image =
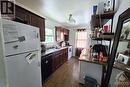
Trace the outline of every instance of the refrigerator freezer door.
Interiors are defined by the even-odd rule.
[[[6,76],[5,72],[6,74],[5,69],[4,56],[4,52],[3,47],[4,43],[3,45],[3,35],[2,30],[1,17],[1,13],[0,16],[0,87],[7,87],[6,82]]]
[[[5,54],[6,56],[22,53],[36,50],[40,50],[40,43],[39,30],[38,28],[24,24],[19,23],[8,20],[2,20],[3,28],[4,26],[3,31],[4,35],[5,49]]]
[[[34,51],[36,52],[22,54],[8,57],[5,59],[6,65],[7,69],[6,67],[8,73],[7,74],[8,78],[6,79],[8,79],[8,83],[9,87],[42,87],[41,82],[41,66],[39,65],[40,59],[37,58],[40,58],[38,54],[38,51]]]

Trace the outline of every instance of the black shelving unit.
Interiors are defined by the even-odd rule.
[[[111,31],[110,29],[111,32],[109,33],[112,33],[113,23],[113,19],[115,12],[114,11],[114,4],[113,6],[113,11],[102,14],[98,14],[94,15],[91,16],[92,20],[91,21],[91,29],[93,32],[95,27],[101,27],[99,28],[103,27],[104,23],[105,25],[110,19],[111,21]],[[108,51],[109,55],[111,51],[111,42],[114,38],[114,34],[113,37],[109,38],[105,38],[105,34],[104,37],[91,37],[92,40],[96,40],[97,42],[100,41],[101,41],[102,44],[102,41],[109,41],[109,46]],[[106,68],[105,66],[106,70],[102,73],[104,73],[102,77],[102,80],[101,87],[106,87],[109,85],[105,83],[107,82],[105,81],[106,79],[106,73],[109,73],[105,71],[107,71],[107,66]],[[115,5],[115,0],[113,0],[113,5],[114,3]]]
[[[102,14],[92,15],[91,24],[91,28],[93,32],[95,30],[92,28],[99,27],[103,27],[104,23],[105,24],[110,20],[112,20],[111,23],[111,31],[109,35],[106,35],[107,36],[111,35],[112,33],[113,19],[115,12],[113,11],[114,12],[110,12]],[[110,41],[109,47],[109,51],[110,53],[111,41],[114,37],[114,34],[113,37],[109,38],[105,37],[105,36],[104,34],[104,37],[91,37],[92,40],[103,41]],[[105,20],[105,21],[104,22],[104,20]],[[101,41],[101,43],[102,43],[102,42]]]
[[[110,19],[113,19],[115,12],[107,12],[109,13],[100,14],[92,15],[91,18],[91,26],[93,31],[93,28],[98,27],[103,27],[103,25],[107,23]]]
[[[122,42],[129,42],[130,40],[130,39],[120,39],[121,34],[124,21],[128,19],[130,19],[130,8],[129,8],[125,11],[119,16],[117,26],[115,35],[114,39],[111,53],[109,62],[107,68],[106,77],[105,75],[104,85],[101,87],[108,87],[108,86],[112,72],[113,67],[115,60],[116,55],[119,42],[119,41]]]
[[[101,40],[111,41],[111,38],[102,38],[98,37],[100,38],[91,38],[92,40],[96,40],[103,41]]]
[[[130,40],[130,39],[119,39],[119,41],[124,42],[129,42]]]

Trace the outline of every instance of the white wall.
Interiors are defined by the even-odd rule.
[[[79,29],[79,28],[76,29],[70,29],[70,31],[69,35],[70,33],[69,37],[69,41],[70,45],[74,46],[73,47],[73,56],[75,56],[75,52],[76,46],[75,47],[76,43],[76,33],[77,29]],[[86,37],[87,35],[87,40],[86,45],[87,43],[86,48],[90,48],[89,47],[91,44],[91,39],[89,35],[91,32],[90,27],[89,29],[89,26],[87,30],[86,28],[87,33]],[[80,28],[80,30],[81,29],[83,28]]]
[[[76,29],[70,29],[69,36],[69,44],[72,45],[73,49],[73,56],[75,56],[75,44],[76,40],[75,39],[76,33]]]
[[[115,32],[118,20],[119,15],[124,12],[124,11],[130,7],[130,0],[118,0],[119,2],[119,7],[114,17],[113,32]]]

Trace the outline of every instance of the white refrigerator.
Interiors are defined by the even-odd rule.
[[[0,54],[4,56],[0,56],[0,68],[3,70],[0,70],[0,87],[42,87],[41,80],[41,53],[40,42],[39,33],[39,29],[35,27],[8,20],[2,19],[0,19],[1,26],[0,31]]]

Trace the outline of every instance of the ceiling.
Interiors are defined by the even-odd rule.
[[[15,0],[22,4],[32,9],[36,10],[41,13],[45,16],[51,19],[56,21],[61,24],[65,26],[76,27],[80,26],[84,26],[90,23],[91,13],[92,15],[92,9],[93,5],[97,5],[100,2],[105,0]],[[76,23],[74,24],[72,24],[68,22],[69,16],[69,14],[72,14],[74,19],[76,20]]]

